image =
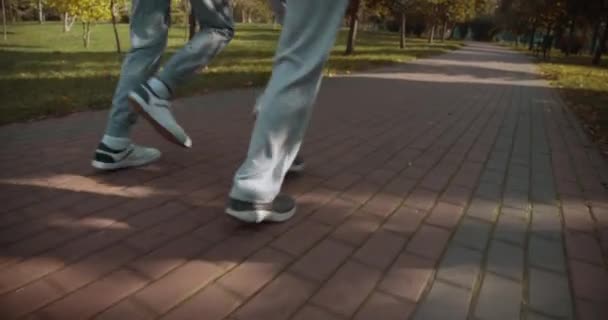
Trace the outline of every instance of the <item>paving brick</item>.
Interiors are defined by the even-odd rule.
[[[383,187],[382,192],[384,192],[396,195],[400,197],[403,197],[410,193],[418,182],[414,179],[406,177],[399,176],[393,180]]]
[[[487,270],[502,276],[521,281],[523,280],[524,264],[524,249],[518,246],[516,246],[499,241],[493,240],[490,246],[487,261]]]
[[[240,298],[215,284],[212,284],[195,294],[189,299],[162,317],[163,320],[186,320],[199,318],[204,315],[204,320],[219,320],[223,319],[238,307],[243,302]]]
[[[435,225],[450,229],[454,228],[456,226],[463,214],[463,208],[459,206],[454,205],[440,202],[435,207],[427,218],[426,223]]]
[[[356,183],[352,186],[340,196],[348,200],[353,201],[359,204],[363,204],[366,202],[376,194],[380,188],[380,186],[374,183],[364,181]]]
[[[423,189],[415,189],[406,200],[405,204],[411,207],[426,211],[430,210],[433,206],[436,198],[438,197],[436,192]]]
[[[530,265],[547,269],[559,272],[565,272],[565,261],[563,249],[561,242],[548,240],[535,236],[531,236],[529,241],[528,258]]]
[[[470,291],[440,282],[435,282],[426,298],[420,305],[414,317],[415,320],[448,319],[457,320],[466,319],[469,308],[469,303],[471,296]]]
[[[173,220],[143,231],[125,240],[126,243],[131,247],[145,253],[149,252],[159,247],[160,245],[170,241],[178,237],[179,235],[187,233],[193,230],[197,227],[196,222],[188,218],[184,215],[181,216]]]
[[[520,245],[518,246],[523,246],[525,242],[526,232],[527,234],[528,223],[526,219],[522,219],[521,216],[505,213],[503,209],[503,213],[499,217],[497,225],[494,234],[494,238],[502,240],[510,243]]]
[[[399,300],[391,296],[381,293],[375,292],[371,296],[358,312],[354,318],[354,320],[374,320],[378,319],[389,320],[408,319],[414,310],[415,305],[410,302]]]
[[[420,210],[406,207],[401,207],[386,221],[382,228],[389,231],[397,233],[405,237],[410,237],[418,228],[424,218],[426,213]]]
[[[296,256],[301,254],[311,248],[317,242],[323,238],[330,230],[330,228],[317,222],[311,221],[305,221],[298,225],[272,242],[271,245],[274,247]]]
[[[500,185],[503,183],[505,176],[504,178],[505,175],[503,171],[491,170],[485,170],[481,175],[480,180],[483,182],[487,182],[495,184]]]
[[[413,253],[426,257],[435,261],[440,257],[449,239],[450,233],[446,230],[428,225],[423,225],[409,242],[406,248],[407,251]]]
[[[577,298],[582,298],[593,301],[600,302],[604,304],[608,303],[608,272],[605,268],[588,264],[587,263],[571,260],[569,262],[572,284],[574,293]]]
[[[233,317],[239,320],[279,320],[288,319],[299,307],[303,305],[312,294],[316,287],[311,283],[296,277],[288,273],[284,273],[277,278],[267,286],[252,299],[235,313]]]
[[[379,286],[380,290],[417,302],[421,296],[434,271],[434,261],[405,253],[400,255],[396,262],[391,267],[384,277]]]
[[[119,268],[137,256],[137,252],[134,250],[122,245],[115,245],[92,255],[85,259],[80,261],[50,275],[49,279],[60,286],[65,292],[70,292],[75,290],[100,278],[106,274]]]
[[[354,248],[331,239],[325,239],[313,248],[303,256],[290,268],[291,272],[313,280],[322,281],[328,278],[348,257],[352,252]]]
[[[137,293],[134,297],[137,301],[158,314],[163,314],[222,274],[220,269],[211,262],[198,260],[193,260],[175,269],[159,280],[153,283]]]
[[[594,228],[594,223],[590,213],[585,206],[583,209],[573,209],[569,207],[563,207],[563,212],[564,222],[567,229],[575,231],[584,232],[593,232]]]
[[[480,272],[482,259],[482,255],[477,251],[457,246],[450,246],[444,256],[438,269],[437,277],[448,282],[470,289],[474,287]]]
[[[353,258],[365,264],[382,270],[388,267],[402,250],[405,244],[406,239],[402,237],[386,231],[381,230],[374,233],[365,243],[360,249],[355,252]]]
[[[562,227],[559,214],[556,210],[556,212],[537,210],[536,207],[532,213],[532,217],[531,230],[534,235],[545,238],[553,240],[560,241],[562,237]]]
[[[51,304],[38,313],[44,317],[55,319],[84,319],[89,318],[114,304],[144,286],[146,281],[132,272],[124,270],[119,270],[95,282],[90,285],[67,296],[58,301]]]
[[[357,246],[361,245],[375,231],[380,227],[381,220],[376,216],[362,212],[357,213],[352,215],[341,225],[332,232],[331,237],[340,240],[352,245]]]
[[[567,252],[568,257],[584,261],[593,264],[602,265],[603,263],[602,253],[600,245],[594,237],[588,234],[569,231],[565,232],[565,236]]]
[[[520,315],[522,302],[522,287],[521,283],[498,277],[491,274],[486,274],[482,284],[475,312],[475,316],[479,319],[505,320],[520,319]]]
[[[368,295],[373,289],[380,277],[380,271],[360,264],[355,262],[348,262],[339,269],[323,286],[311,300],[315,304],[323,307],[336,313],[346,316],[352,316]]]
[[[363,177],[352,173],[345,172],[337,175],[322,183],[326,186],[338,190],[343,190],[351,186]]]
[[[528,313],[525,318],[527,320],[552,320],[555,318],[553,318],[538,314],[539,313],[528,312]]]
[[[608,307],[605,303],[593,302],[585,300],[579,299],[576,302],[577,315],[577,319],[582,320],[603,320],[608,318]]]
[[[473,199],[469,207],[466,212],[466,216],[473,217],[490,222],[494,222],[496,218],[497,214],[498,204],[496,201],[486,200],[477,198]]]
[[[529,306],[533,309],[548,315],[559,317],[570,317],[572,313],[572,302],[568,285],[568,281],[566,277],[553,273],[534,268],[530,268],[529,273]]]
[[[52,301],[58,299],[63,296],[64,292],[47,281],[43,279],[34,282],[20,289],[1,296],[0,297],[0,313],[7,319],[16,319],[39,308]]]
[[[219,243],[197,257],[203,260],[215,263],[219,267],[223,269],[228,269],[233,267],[242,261],[250,255],[265,245],[269,243],[272,239],[269,235],[253,230],[248,232],[238,233]]]
[[[312,319],[319,320],[339,320],[343,318],[334,315],[318,307],[308,305],[301,309],[291,320],[308,320]]]
[[[378,193],[368,202],[367,202],[363,208],[365,211],[378,216],[384,218],[388,216],[400,205],[403,200],[400,196],[397,196],[386,193]]]
[[[135,303],[130,299],[128,298],[116,304],[111,307],[94,318],[97,320],[112,320],[119,319],[140,320],[144,320],[154,318],[157,316],[154,313],[140,306],[136,303]]]
[[[462,207],[466,206],[472,193],[472,189],[452,184],[444,192],[440,199],[441,201],[457,205]]]
[[[129,263],[129,267],[152,279],[157,279],[178,266],[185,263],[191,258],[209,248],[211,243],[189,234],[187,234],[168,243],[153,251],[146,255],[140,257]]]
[[[457,230],[454,236],[453,241],[457,243],[465,246],[471,248],[482,251],[486,248],[489,239],[491,228],[491,224],[481,221],[465,217],[460,225]]]
[[[3,268],[0,274],[0,295],[19,288],[29,283],[63,267],[65,265],[60,260],[50,257],[41,257],[32,258],[6,268]]]
[[[315,212],[311,217],[311,219],[328,225],[338,225],[343,221],[355,211],[359,205],[353,202],[339,198],[335,198]]]
[[[530,205],[530,201],[529,201],[527,192],[523,191],[507,189],[503,196],[503,207],[514,208],[524,210],[529,209]]]
[[[475,197],[479,199],[483,199],[491,201],[500,201],[502,194],[502,185],[492,183],[488,182],[481,182],[478,186],[475,192]]]
[[[268,248],[264,248],[250,257],[239,265],[220,278],[217,283],[243,297],[248,297],[254,293],[271,280],[292,261],[290,256],[273,249]]]

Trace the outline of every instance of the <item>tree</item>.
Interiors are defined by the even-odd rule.
[[[352,0],[347,10],[347,14],[349,21],[349,30],[345,54],[348,55],[354,53],[355,44],[356,40],[357,32],[359,21],[360,8],[361,0]]]
[[[38,16],[38,20],[40,24],[43,24],[45,20],[44,11],[44,0],[38,0],[37,2]]]
[[[82,35],[84,47],[88,49],[90,42],[91,28],[91,24],[104,20],[107,21],[111,19],[112,13],[110,9],[111,0],[50,0],[50,5],[60,11],[68,14],[72,16],[77,16],[81,22],[83,27],[83,35]]]
[[[7,38],[7,30],[6,19],[6,15],[5,0],[1,0],[2,9],[3,27],[3,38],[6,42]]]
[[[121,49],[120,40],[117,28],[117,18],[116,20],[117,11],[119,11],[119,8],[115,0],[110,0],[110,4],[109,9],[111,13],[111,17],[114,34],[115,38],[117,52],[120,56],[121,52]]]

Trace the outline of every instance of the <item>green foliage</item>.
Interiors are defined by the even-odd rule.
[[[108,108],[120,70],[120,63],[116,58],[112,28],[110,24],[99,24],[95,30],[96,37],[87,51],[82,47],[78,33],[61,33],[62,25],[57,23],[49,23],[43,26],[35,24],[16,24],[9,26],[9,31],[14,35],[0,47],[0,99],[0,124],[65,114],[77,111]],[[212,63],[205,71],[179,90],[178,95],[202,94],[216,90],[265,85],[270,74],[279,31],[269,25],[237,24],[235,37],[230,44]],[[418,39],[410,39],[408,49],[398,49],[399,35],[394,33],[360,31],[357,52],[350,56],[343,56],[346,40],[346,32],[342,31],[325,70],[326,74],[346,73],[395,63],[406,62],[418,57],[441,53],[459,47],[460,43],[448,42],[431,46]],[[174,24],[169,33],[168,52],[163,59],[184,45],[184,29]],[[128,26],[123,24],[118,29],[120,37],[128,50]]]

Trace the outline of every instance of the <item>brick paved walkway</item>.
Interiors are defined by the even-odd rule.
[[[326,80],[304,150],[309,163],[305,174],[289,179],[285,189],[299,197],[299,212],[293,220],[281,225],[243,226],[225,217],[222,210],[232,173],[242,158],[251,128],[250,110],[256,93],[248,89],[181,100],[176,109],[194,139],[194,149],[187,152],[164,143],[144,124],[137,127],[136,140],[158,146],[165,152],[163,160],[152,167],[109,174],[94,173],[88,163],[105,121],[105,113],[82,113],[70,117],[0,128],[3,149],[0,153],[0,318],[40,319],[228,319],[232,320],[277,319],[417,319],[608,319],[608,166],[589,142],[552,88],[539,78],[533,65],[523,56],[493,46],[473,44],[462,50],[405,66]]]

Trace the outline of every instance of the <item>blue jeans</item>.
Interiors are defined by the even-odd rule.
[[[133,0],[130,29],[132,46],[123,63],[120,78],[113,99],[107,127],[106,134],[115,137],[128,137],[131,129],[136,120],[136,116],[129,107],[127,97],[129,92],[152,76],[156,74],[159,68],[160,59],[167,45],[170,13],[170,0]],[[229,4],[229,0],[190,0],[195,17],[202,29],[186,45],[172,56],[157,76],[173,90],[202,67],[207,65],[232,39],[234,32],[232,10]]]
[[[279,192],[285,175],[298,152],[312,113],[312,107],[316,99],[322,77],[323,67],[335,42],[349,0],[287,0],[287,9],[277,49],[271,78],[258,102],[259,111],[252,135],[247,157],[235,175],[230,196],[236,199],[254,202],[271,202]]]

